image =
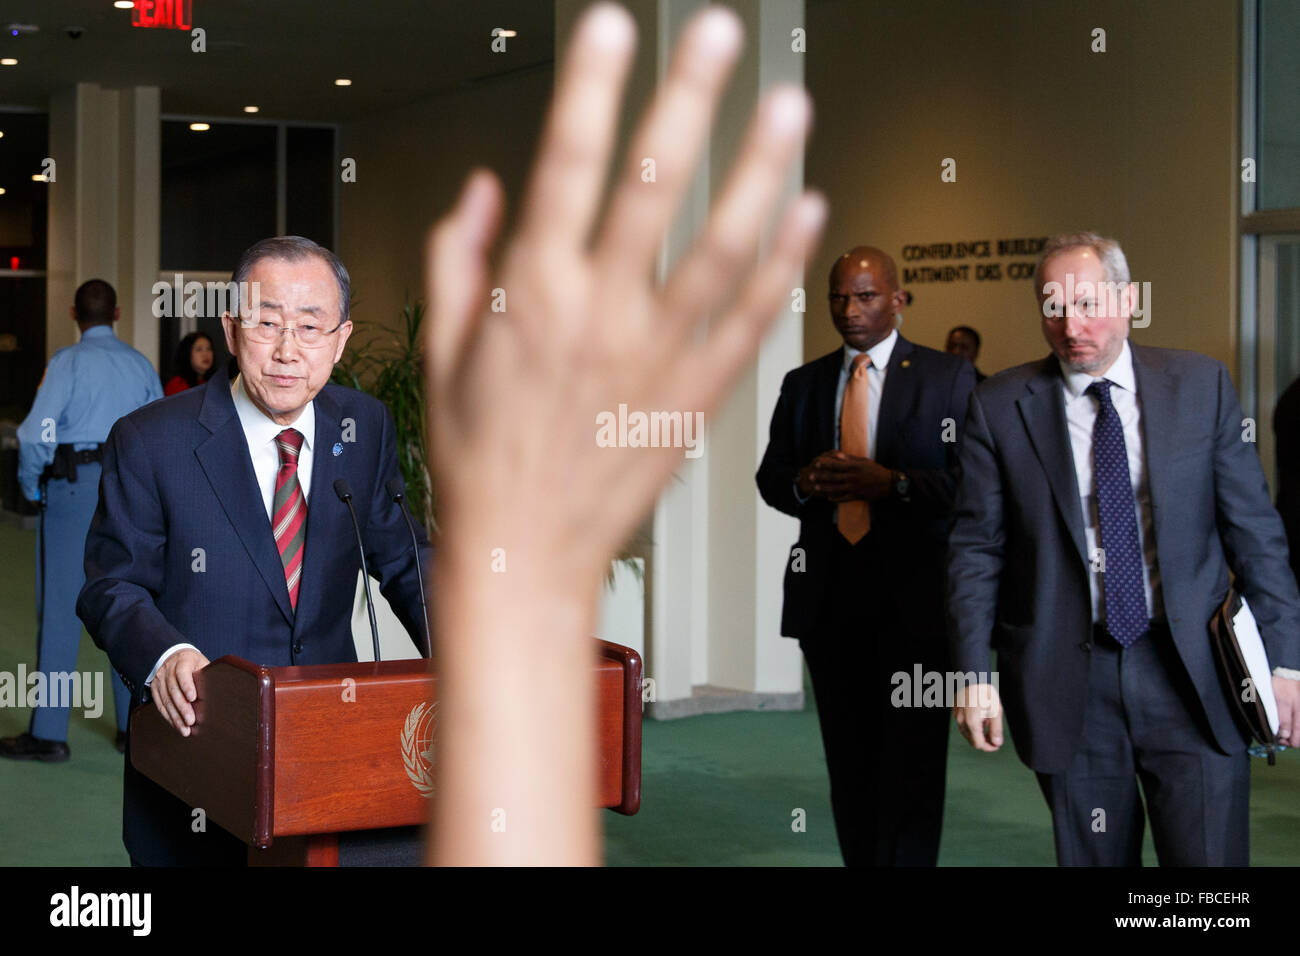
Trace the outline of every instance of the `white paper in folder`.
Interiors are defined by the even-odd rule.
[[[1240,609],[1233,619],[1234,630],[1256,692],[1265,709],[1271,730],[1276,734],[1279,728],[1278,708],[1272,685],[1272,676],[1264,646],[1252,611],[1243,596]]]

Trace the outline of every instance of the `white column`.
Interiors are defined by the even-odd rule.
[[[762,504],[753,476],[765,445],[769,420],[784,372],[802,363],[802,315],[791,312],[779,319],[777,329],[761,348],[757,370],[746,375],[729,403],[708,424],[703,456],[685,462],[659,500],[651,523],[653,543],[647,576],[647,624],[646,675],[655,681],[656,702],[646,709],[651,716],[670,717],[715,710],[802,705],[802,663],[796,643],[779,637],[782,574],[786,551],[798,533],[794,522]],[[803,26],[803,0],[738,0],[729,4],[744,20],[747,43],[697,172],[660,259],[662,276],[700,231],[750,119],[760,91],[777,82],[803,83],[803,54],[792,51],[791,30]],[[659,78],[666,73],[673,39],[704,0],[624,0],[639,25],[639,51],[623,112],[623,141]],[[578,13],[587,6],[586,0],[556,0],[557,55],[560,59]],[[793,170],[785,191],[793,197],[802,185],[802,165]]]
[[[76,287],[88,278],[102,274],[100,256],[101,185],[98,181],[97,151],[103,148],[99,118],[102,92],[96,84],[81,83],[51,95],[50,105],[50,133],[49,158],[54,160],[55,180],[47,186],[49,193],[48,213],[49,229],[47,269],[47,360],[56,350],[77,342],[78,332],[68,313]]]
[[[160,170],[159,90],[153,86],[109,91],[87,82],[51,95],[49,157],[55,160],[56,180],[48,186],[47,355],[77,340],[77,330],[68,313],[77,286],[91,278],[102,278],[114,285],[123,317],[115,332],[157,364],[158,320],[152,316],[150,290],[158,271]]]
[[[767,442],[769,424],[783,376],[803,362],[803,314],[792,311],[795,300],[793,286],[784,312],[761,347],[756,365],[744,377],[715,422],[710,454],[709,591],[709,686],[764,695],[763,706],[796,706],[802,703],[802,659],[796,642],[779,636],[784,564],[789,547],[797,537],[797,522],[762,503],[753,479]],[[794,51],[793,30],[803,27],[804,3],[787,0],[740,0],[730,4],[744,19],[748,43],[714,133],[712,160],[718,188],[744,133],[760,92],[777,83],[804,84],[804,53]],[[785,186],[785,198],[796,196],[803,186],[802,161],[793,166]]]
[[[159,367],[160,320],[153,314],[152,287],[157,280],[160,266],[160,223],[161,161],[160,92],[157,87],[137,87],[120,91],[119,102],[117,240],[118,255],[116,288],[122,317],[116,333]]]

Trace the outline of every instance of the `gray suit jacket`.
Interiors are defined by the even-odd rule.
[[[998,652],[999,688],[1018,754],[1036,772],[1064,771],[1075,753],[1083,727],[1092,623],[1083,517],[1066,422],[1060,370],[1054,356],[995,375],[977,387],[970,400],[960,453],[961,473],[948,556],[948,616],[953,667],[961,671],[988,671],[990,648]],[[1194,352],[1131,345],[1164,603],[1175,645],[1203,707],[1214,746],[1227,754],[1242,752],[1246,742],[1233,717],[1207,635],[1207,622],[1230,588],[1230,569],[1256,614],[1272,666],[1300,667],[1300,597],[1289,567],[1283,525],[1272,504],[1253,443],[1243,440],[1243,413],[1225,366]]]

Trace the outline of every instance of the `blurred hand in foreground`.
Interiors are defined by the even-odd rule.
[[[454,209],[434,227],[428,251],[428,422],[442,533],[434,581],[442,740],[431,859],[439,863],[599,863],[595,786],[591,632],[599,589],[607,564],[684,458],[682,448],[609,448],[597,444],[598,415],[620,409],[711,414],[758,350],[761,336],[801,282],[804,261],[813,251],[826,215],[823,199],[807,193],[789,205],[761,257],[758,244],[808,132],[812,108],[803,90],[777,87],[764,95],[708,223],[662,284],[656,281],[656,260],[708,134],[722,90],[742,47],[742,29],[734,13],[709,7],[686,25],[666,77],[636,132],[602,218],[598,216],[636,34],[629,14],[603,2],[583,14],[563,63],[516,231],[505,243],[498,273],[490,275],[489,254],[501,228],[504,200],[499,180],[487,171],[472,172]],[[655,180],[641,180],[645,158],[654,159]]]

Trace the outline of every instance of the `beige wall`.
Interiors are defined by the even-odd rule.
[[[808,0],[807,83],[817,106],[817,124],[807,156],[806,181],[828,192],[832,211],[825,245],[809,268],[805,353],[811,359],[840,345],[825,308],[826,275],[836,254],[859,242],[876,244],[898,258],[904,244],[1036,236],[1087,228],[1116,236],[1125,247],[1134,279],[1152,282],[1152,322],[1132,335],[1135,342],[1200,350],[1235,367],[1237,158],[1239,45],[1238,4],[1229,0],[1100,0],[1084,4],[1052,0],[1000,0],[996,3],[954,3],[949,0]],[[1027,281],[976,282],[968,282],[909,285],[916,302],[904,315],[903,333],[922,344],[941,347],[947,329],[956,324],[974,325],[985,338],[979,366],[990,373],[1046,354]],[[946,156],[957,160],[957,182],[940,182],[940,163]],[[1090,53],[1091,30],[1105,28],[1107,53]]]
[[[340,255],[350,271],[356,299],[354,318],[395,328],[404,302],[422,297],[422,247],[429,228],[454,202],[471,167],[478,165],[493,169],[505,185],[509,217],[515,212],[552,84],[552,70],[546,66],[484,81],[477,85],[343,126],[340,132],[340,155],[356,159],[357,181],[341,184]]]

